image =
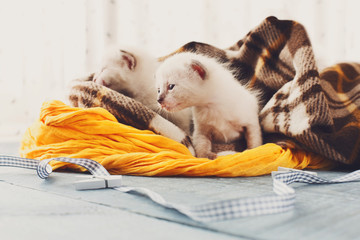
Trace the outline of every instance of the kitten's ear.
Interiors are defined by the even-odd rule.
[[[190,65],[191,69],[195,71],[201,78],[203,81],[206,77],[206,70],[204,66],[199,62],[194,60],[193,59]]]
[[[120,50],[121,62],[121,64],[128,68],[129,70],[133,71],[135,69],[136,65],[136,58],[130,53],[123,50]]]

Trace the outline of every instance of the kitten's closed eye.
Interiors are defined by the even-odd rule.
[[[168,90],[172,90],[175,86],[175,84],[169,84],[168,86]]]

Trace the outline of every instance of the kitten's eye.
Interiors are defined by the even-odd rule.
[[[168,90],[172,90],[175,86],[175,84],[169,84],[168,86]]]
[[[158,88],[157,91],[158,95],[160,92],[160,88]]]

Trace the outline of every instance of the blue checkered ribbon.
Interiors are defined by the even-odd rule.
[[[110,175],[106,169],[102,165],[97,162],[93,160],[80,158],[68,158],[64,157],[47,159],[41,161],[39,160],[25,158],[10,156],[0,155],[0,166],[4,166],[24,168],[37,170],[37,173],[40,178],[45,179],[51,174],[52,170],[51,166],[48,163],[51,161],[57,161],[71,163],[81,166],[88,170],[94,177],[101,176],[108,176]]]
[[[243,217],[270,214],[285,212],[294,208],[295,202],[295,190],[288,185],[295,182],[314,184],[324,184],[341,183],[360,180],[360,170],[350,173],[332,180],[323,179],[315,175],[311,172],[304,171],[285,168],[280,168],[272,173],[273,185],[273,190],[275,194],[264,196],[223,200],[191,207],[169,203],[160,195],[146,188],[122,186],[114,188],[119,191],[129,193],[134,192],[145,196],[164,207],[176,210],[194,220],[203,222],[225,220]],[[53,160],[71,163],[79,165],[87,169],[94,177],[102,177],[110,175],[106,169],[100,164],[95,161],[87,159],[65,158],[53,158],[40,161],[32,159],[0,155],[0,166],[8,166],[25,168],[37,170],[37,173],[40,178],[47,178],[52,171],[51,167],[48,163]]]

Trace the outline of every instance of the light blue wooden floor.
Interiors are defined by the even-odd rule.
[[[45,180],[40,179],[33,170],[5,167],[0,167],[0,235],[2,240],[23,239],[183,239],[329,239],[360,239],[360,229],[357,225],[360,221],[360,182],[328,185],[309,185],[301,184],[291,185],[295,188],[297,196],[295,210],[280,214],[235,219],[235,220],[206,223],[197,223],[174,211],[159,206],[142,196],[124,193],[110,189],[86,191],[76,191],[74,185],[77,177],[86,175],[84,174],[54,172]],[[123,184],[130,186],[146,187],[159,193],[167,200],[174,203],[192,205],[224,199],[272,194],[272,181],[270,176],[246,178],[213,178],[147,177],[123,176]],[[0,146],[0,154],[17,155],[17,143],[2,144]],[[345,174],[344,172],[334,172],[318,171],[320,177],[332,178]]]

